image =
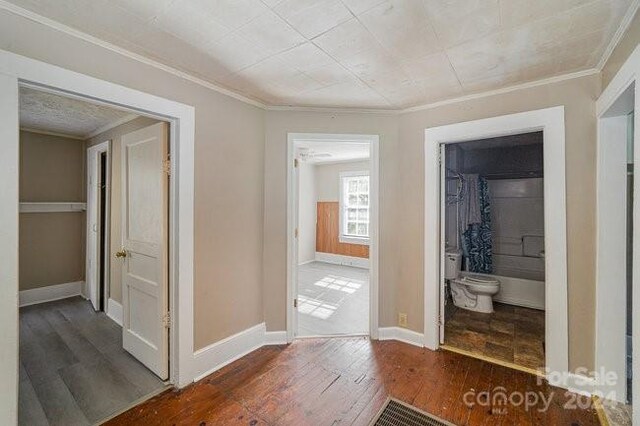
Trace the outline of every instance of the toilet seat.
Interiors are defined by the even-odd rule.
[[[469,274],[457,280],[461,284],[469,283],[467,284],[482,285],[493,286],[499,284],[499,281],[490,278],[486,278],[480,275]]]

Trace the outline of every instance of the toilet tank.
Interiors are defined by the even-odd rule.
[[[444,279],[452,279],[457,278],[461,269],[461,252],[458,250],[454,251],[447,251],[445,254],[445,272]]]

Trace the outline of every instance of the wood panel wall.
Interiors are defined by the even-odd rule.
[[[369,258],[369,247],[365,245],[342,243],[339,240],[339,202],[317,202],[316,251],[318,252],[365,258]]]

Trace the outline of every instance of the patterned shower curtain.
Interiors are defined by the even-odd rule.
[[[486,178],[481,177],[478,179],[481,214],[481,223],[472,224],[463,232],[462,239],[463,251],[467,261],[468,271],[478,273],[493,273],[492,260],[492,237],[490,208],[488,183]]]

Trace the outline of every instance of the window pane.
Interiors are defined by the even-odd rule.
[[[357,235],[362,236],[368,236],[368,228],[367,224],[361,223],[359,223],[358,226],[358,231]]]
[[[348,209],[348,219],[350,220],[354,220],[358,219],[358,209],[355,209],[352,208]]]
[[[360,180],[358,186],[358,191],[361,192],[368,192],[368,179],[366,178],[364,178]]]
[[[356,206],[358,202],[358,196],[354,194],[350,194],[348,198],[348,205],[351,206]]]
[[[368,206],[369,204],[369,198],[368,194],[359,194],[359,205],[362,206]]]
[[[362,209],[358,209],[358,220],[363,221],[368,221],[369,217],[369,214],[368,209],[364,209],[360,208]]]
[[[348,234],[352,235],[356,235],[356,223],[350,222],[348,222],[347,231]]]
[[[353,179],[348,179],[348,191],[351,192],[356,192],[358,189],[358,184],[357,180]]]

